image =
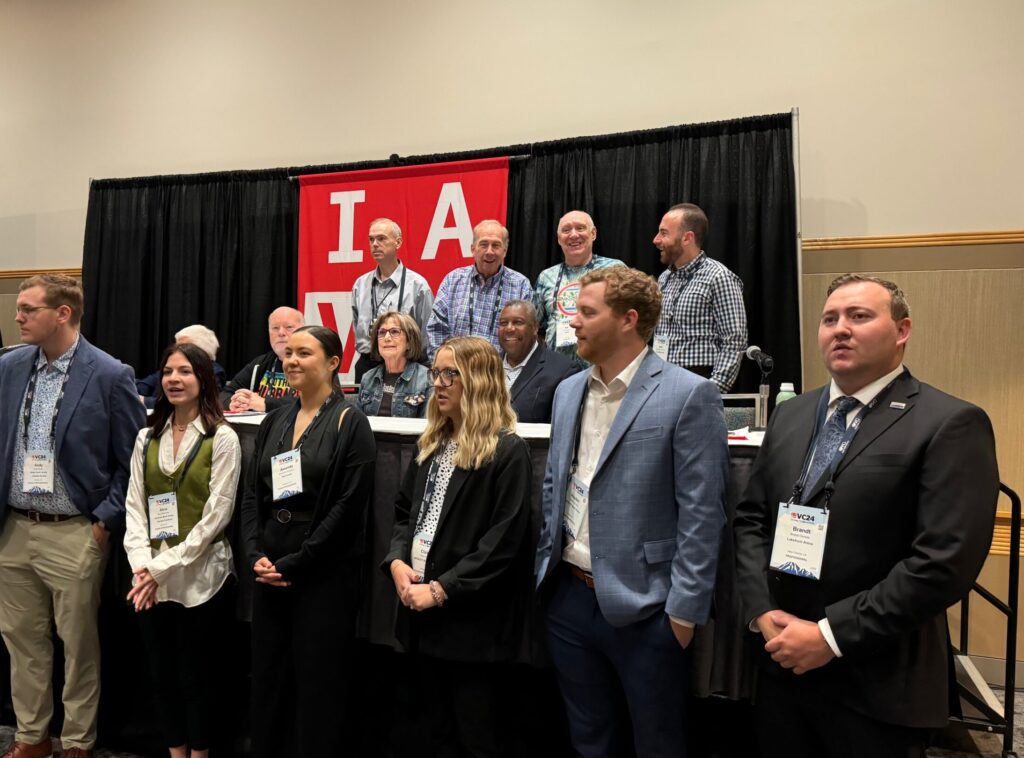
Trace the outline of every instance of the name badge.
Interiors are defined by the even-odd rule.
[[[569,347],[577,345],[577,339],[575,331],[570,325],[570,321],[565,319],[559,319],[556,325],[556,347]]]
[[[655,334],[653,345],[653,349],[656,355],[664,360],[668,360],[669,341],[667,336]]]
[[[570,479],[567,487],[565,512],[563,521],[565,530],[571,539],[575,540],[587,511],[589,500],[589,488],[574,474]]]
[[[52,451],[34,450],[36,451],[26,451],[23,470],[23,492],[30,494],[49,494],[54,492],[54,457]]]
[[[422,578],[425,572],[426,562],[432,544],[433,536],[426,532],[419,532],[414,535],[413,540],[411,554],[411,565],[414,571]]]
[[[279,501],[303,492],[300,449],[295,449],[273,456],[271,460],[271,465],[273,496],[273,501]]]
[[[786,503],[780,503],[772,552],[769,565],[772,569],[795,576],[818,580],[820,576],[827,531],[828,513],[820,508]]]
[[[168,492],[148,497],[149,513],[149,535],[151,540],[164,540],[179,536],[179,523],[176,493]]]

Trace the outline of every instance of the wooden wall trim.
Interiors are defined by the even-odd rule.
[[[880,236],[820,238],[807,238],[802,241],[803,251],[825,250],[929,247],[1024,243],[1024,230],[1010,230],[1008,231],[970,232]]]
[[[993,555],[1008,556],[1010,553],[1011,523],[1011,514],[1008,512],[997,512],[992,544],[989,553]],[[1021,551],[1023,557],[1024,555],[1024,539],[1022,539],[1021,546]]]
[[[27,278],[31,276],[45,274],[61,274],[81,279],[82,273],[82,268],[75,268],[73,269],[37,269],[15,270],[0,270],[0,279],[9,280],[14,279],[19,280]]]

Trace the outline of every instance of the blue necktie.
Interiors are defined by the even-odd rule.
[[[834,413],[823,426],[816,443],[812,462],[806,484],[807,490],[813,487],[836,453],[839,447],[847,428],[846,419],[848,413],[860,404],[857,399],[847,396],[843,396],[838,399]]]

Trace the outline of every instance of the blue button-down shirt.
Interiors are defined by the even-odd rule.
[[[443,280],[434,301],[432,314],[427,326],[430,344],[431,358],[445,340],[457,336],[478,336],[488,340],[500,351],[497,335],[497,324],[501,310],[509,302],[515,300],[532,301],[533,291],[528,279],[520,273],[503,266],[498,273],[486,280],[480,275],[474,264],[451,271]]]
[[[39,348],[35,368],[37,377],[28,433],[28,450],[55,452],[50,439],[56,402],[79,342],[77,336],[71,348],[51,363],[47,361],[45,353]],[[14,446],[13,467],[8,503],[17,508],[53,514],[76,515],[82,513],[73,504],[54,460],[53,494],[29,494],[22,491],[24,487],[24,466],[26,447],[24,440],[24,422],[25,396],[23,396]]]

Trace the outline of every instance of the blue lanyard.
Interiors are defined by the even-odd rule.
[[[825,500],[823,508],[827,513],[829,502],[835,490],[834,476],[852,441],[864,420],[881,401],[896,382],[898,376],[877,394],[848,426],[835,453],[827,466],[828,477],[825,487]],[[805,456],[800,477],[794,486],[790,503],[801,503],[816,445],[818,439],[825,424],[829,402],[829,392],[823,390],[818,406],[814,433]]]

